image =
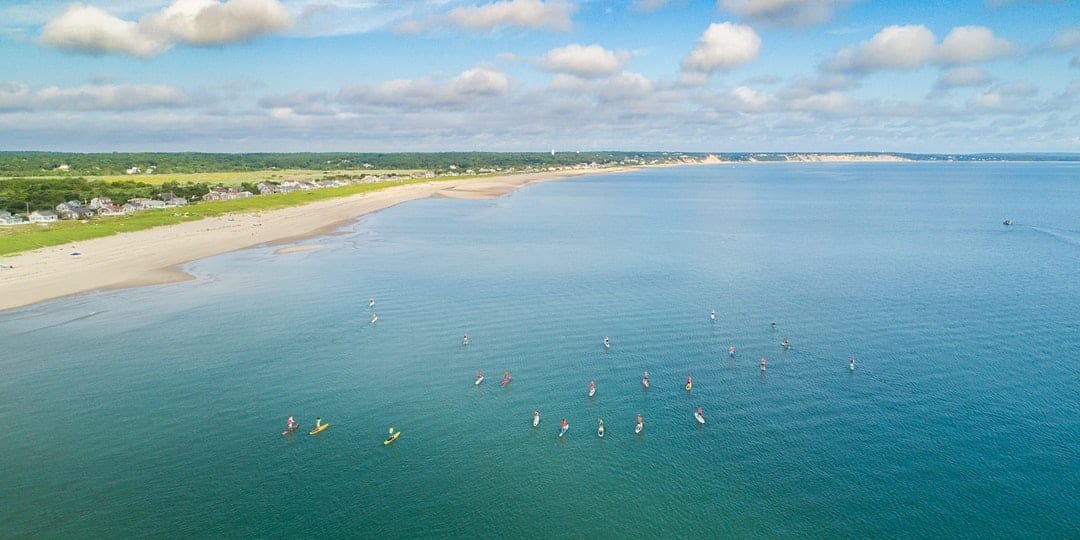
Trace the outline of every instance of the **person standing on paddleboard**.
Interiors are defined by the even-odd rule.
[[[315,423],[315,427],[317,430],[320,426],[321,428],[321,417],[317,417]]]
[[[290,416],[287,421],[287,430],[291,430],[295,429],[296,423],[293,417],[291,416]]]

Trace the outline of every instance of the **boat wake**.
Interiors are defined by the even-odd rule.
[[[32,329],[21,333],[20,335],[27,334],[42,330],[63,326],[75,322],[87,319],[104,312],[102,311],[92,311],[90,313],[52,324]]]
[[[1080,233],[1068,230],[1034,226],[1025,226],[1029,229],[1049,236],[1066,244],[1077,247],[1080,247]]]

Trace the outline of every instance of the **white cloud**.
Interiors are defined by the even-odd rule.
[[[100,9],[80,4],[72,4],[62,13],[48,22],[42,30],[39,41],[43,45],[59,49],[90,54],[120,53],[144,58],[159,54],[169,47],[169,43],[157,36],[144,33],[137,23],[117,18]]]
[[[338,93],[337,101],[351,105],[363,107],[368,106],[404,107],[422,109],[466,106],[479,100],[501,96],[509,92],[511,84],[509,79],[504,73],[488,67],[477,67],[465,71],[445,83],[440,83],[427,79],[412,80],[402,79],[389,81],[376,85],[352,85],[344,88]]]
[[[813,112],[837,115],[851,114],[856,111],[857,105],[853,99],[845,95],[838,92],[826,92],[828,93],[816,94],[794,100],[790,102],[790,108],[795,111]]]
[[[885,28],[866,41],[854,47],[841,50],[826,64],[828,68],[840,71],[856,71],[865,72],[889,69],[915,69],[924,64],[934,53],[935,38],[932,32],[922,25],[897,26],[893,25]]]
[[[654,92],[655,86],[653,82],[641,74],[635,73],[623,73],[605,80],[598,89],[598,96],[602,99],[608,101],[620,101],[631,99],[647,97]]]
[[[28,105],[31,95],[29,86],[25,84],[10,81],[0,82],[0,111],[22,109]]]
[[[184,90],[164,85],[85,85],[71,88],[48,87],[37,92],[34,99],[36,106],[47,109],[91,111],[96,110],[138,110],[156,108],[174,108],[188,105],[191,99]]]
[[[160,54],[177,42],[195,45],[217,45],[249,39],[259,35],[273,33],[291,26],[291,16],[277,0],[175,0],[161,12],[145,15],[137,22],[121,19],[98,8],[81,4],[72,4],[63,12],[46,23],[39,38],[39,43],[50,47],[89,54],[119,53],[144,58]]]
[[[766,93],[757,91],[745,86],[739,86],[731,91],[730,96],[734,101],[735,105],[738,110],[749,111],[763,111],[770,107],[776,100],[774,96]]]
[[[0,110],[73,111],[111,111],[115,112],[178,108],[187,107],[194,103],[192,96],[182,89],[172,86],[143,84],[139,85],[123,84],[90,84],[73,87],[49,86],[33,92],[27,84],[12,82],[2,82],[0,86]]]
[[[991,81],[991,76],[982,69],[974,66],[965,66],[948,70],[941,73],[935,85],[936,88],[945,89],[961,87],[972,87],[981,86]]]
[[[290,27],[292,20],[287,10],[276,0],[231,0],[221,3],[216,0],[176,0],[159,14],[152,14],[140,19],[140,26],[146,33],[167,35],[178,41],[195,45],[215,45],[246,40],[259,35],[277,32]]]
[[[943,41],[934,55],[938,62],[944,64],[963,64],[984,61],[1012,54],[1016,49],[1015,45],[1007,40],[995,36],[991,30],[984,27],[970,26],[954,27]]]
[[[718,70],[727,71],[737,66],[756,59],[761,49],[761,40],[751,27],[725,22],[726,23],[712,23],[699,39],[696,46],[682,62],[683,69],[693,71],[712,72]]]
[[[608,76],[619,72],[630,55],[626,51],[615,52],[607,50],[598,45],[581,46],[575,43],[567,46],[547,51],[542,60],[542,65],[549,71],[559,73],[568,73],[588,78]]]
[[[545,2],[538,0],[507,0],[479,6],[458,7],[450,11],[448,15],[449,21],[458,26],[479,31],[489,31],[498,27],[517,27],[566,31],[570,30],[572,26],[571,16],[577,9],[576,5],[561,1]]]
[[[1080,50],[1080,27],[1070,27],[1059,32],[1054,37],[1050,44],[1051,49],[1062,51]]]
[[[503,73],[493,69],[482,67],[468,69],[452,80],[449,86],[451,92],[455,95],[502,95],[507,93],[511,87],[508,77]]]
[[[850,0],[718,0],[718,7],[737,16],[759,21],[780,24],[800,26],[822,23],[831,19],[835,9],[848,4]]]

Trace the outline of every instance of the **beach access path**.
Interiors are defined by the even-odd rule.
[[[630,167],[575,169],[477,178],[444,180],[395,186],[381,190],[270,211],[242,212],[62,245],[53,246],[0,258],[0,311],[90,291],[162,284],[194,279],[180,268],[183,264],[211,256],[259,245],[284,243],[326,234],[364,215],[408,201],[429,197],[442,197],[475,199],[496,197],[531,184],[571,177],[625,171]]]

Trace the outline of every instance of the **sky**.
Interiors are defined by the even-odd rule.
[[[946,0],[924,1],[823,0],[176,0],[4,0],[0,2],[0,150],[269,152],[522,151],[842,152],[869,151],[931,153],[1028,152],[1080,152],[1080,0]]]

